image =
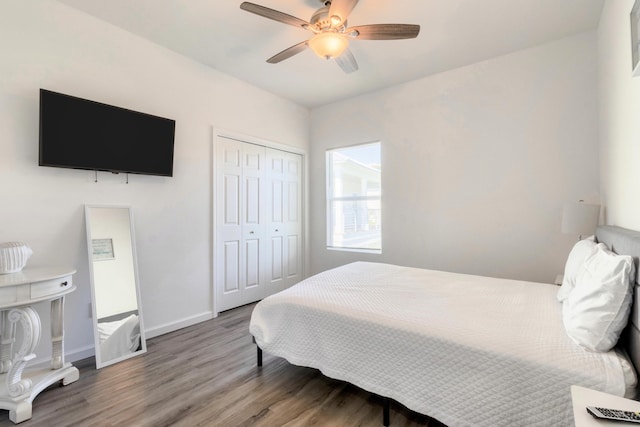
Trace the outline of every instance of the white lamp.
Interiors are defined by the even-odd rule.
[[[580,240],[583,235],[589,235],[594,233],[599,221],[600,205],[592,204],[587,204],[580,200],[579,202],[565,203],[563,207],[562,226],[562,233],[567,234],[578,234]]]
[[[308,41],[309,47],[313,50],[315,54],[322,58],[327,59],[335,58],[341,55],[348,46],[348,39],[342,34],[330,31],[317,33],[315,36]]]

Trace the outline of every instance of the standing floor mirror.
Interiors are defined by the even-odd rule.
[[[98,369],[146,352],[146,345],[141,310],[132,209],[127,206],[85,205],[85,212],[91,286],[96,365]]]

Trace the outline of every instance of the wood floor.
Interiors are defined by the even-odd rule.
[[[256,367],[256,349],[247,330],[253,305],[248,305],[221,314],[218,318],[149,340],[147,354],[99,370],[95,369],[93,357],[73,364],[80,369],[80,380],[65,387],[53,386],[39,395],[34,402],[32,419],[19,424],[24,427],[43,426],[230,426],[382,426],[382,399],[349,384],[325,377],[317,370],[294,366],[265,352],[263,368]],[[439,422],[412,412],[397,403],[391,402],[391,426],[441,426]],[[6,410],[0,410],[0,426],[13,426]]]

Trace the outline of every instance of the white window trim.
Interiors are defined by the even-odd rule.
[[[325,214],[326,222],[326,239],[325,241],[327,250],[349,252],[380,254],[382,253],[382,248],[376,249],[333,246],[328,243],[332,241],[332,234],[333,228],[331,207],[333,202],[337,201],[341,202],[348,201],[379,201],[382,207],[382,193],[378,196],[350,196],[332,197],[333,193],[333,183],[331,178],[333,177],[333,163],[331,157],[332,152],[339,150],[353,148],[360,146],[376,144],[382,145],[380,141],[372,141],[365,143],[328,149],[327,148],[325,156],[326,166],[326,193],[325,198],[326,210]],[[379,244],[382,246],[382,240]]]

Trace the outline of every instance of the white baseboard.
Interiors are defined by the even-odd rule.
[[[65,362],[70,362],[72,363],[76,361],[95,356],[95,349],[93,344],[77,349],[69,350],[65,351]],[[28,363],[28,368],[44,368],[48,367],[51,363],[51,355],[39,357]]]
[[[65,357],[67,361],[72,362],[95,356],[95,349],[94,345],[90,345],[80,349],[76,349],[66,353]]]
[[[209,311],[174,322],[167,323],[153,328],[146,329],[145,334],[147,339],[155,337],[209,320],[214,319],[213,312]],[[95,346],[92,344],[76,349],[65,349],[65,361],[72,363],[76,361],[95,356]],[[51,362],[50,355],[38,357],[29,363],[29,368],[46,368]]]
[[[90,345],[80,349],[76,349],[66,353],[65,357],[68,361],[73,362],[87,358],[95,356],[95,349],[94,345]]]
[[[214,317],[213,312],[209,311],[197,315],[182,319],[178,321],[169,323],[152,328],[145,328],[145,334],[147,339],[155,337],[171,332],[209,320],[210,320]]]

